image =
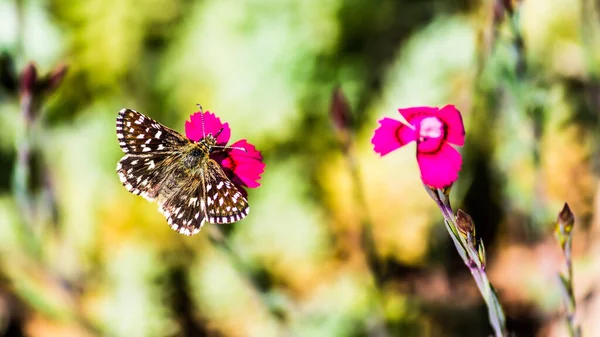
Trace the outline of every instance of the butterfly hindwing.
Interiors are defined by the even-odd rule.
[[[159,211],[165,216],[170,227],[174,230],[181,234],[188,235],[193,235],[199,232],[206,220],[205,213],[205,200],[202,195],[203,191],[200,179],[178,179],[177,183],[178,187],[173,189],[174,193],[165,200],[159,200]]]
[[[209,158],[205,163],[204,172],[204,186],[206,198],[206,217],[209,222],[221,224],[226,223],[230,223],[241,220],[248,215],[249,207],[247,200],[238,189],[225,174],[217,162]]]
[[[134,154],[127,154],[123,156],[117,165],[117,171],[120,180],[124,187],[133,194],[140,195],[148,200],[153,201],[157,198],[161,189],[169,175],[169,165],[177,156],[177,154],[171,153],[153,153],[144,155]]]

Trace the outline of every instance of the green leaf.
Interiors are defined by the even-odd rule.
[[[481,240],[479,240],[478,250],[478,254],[479,260],[481,263],[482,270],[486,268],[486,253],[483,241]]]

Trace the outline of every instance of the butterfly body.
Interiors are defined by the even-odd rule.
[[[210,157],[211,152],[218,150],[215,136],[209,134],[197,142],[191,141],[175,131],[134,110],[124,109],[119,112],[116,123],[117,135],[121,148],[125,154],[117,164],[117,172],[122,183],[130,192],[155,202],[159,205],[159,210],[166,218],[171,228],[182,234],[191,235],[198,233],[205,222],[218,223],[231,223],[242,219],[248,214],[249,208],[246,198],[225,174],[219,164]]]
[[[197,143],[190,142],[190,144],[186,145],[182,148],[182,165],[188,169],[190,173],[199,170],[204,164],[205,166],[207,160],[210,160],[209,156],[211,151],[212,147],[216,145],[216,141],[212,135],[208,135],[206,138]]]

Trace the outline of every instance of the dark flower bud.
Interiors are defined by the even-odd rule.
[[[494,24],[496,25],[503,21],[506,10],[506,8],[504,4],[505,0],[495,0],[493,4],[493,16]]]
[[[466,235],[470,235],[473,239],[475,236],[475,226],[473,221],[470,215],[460,209],[457,211],[456,220],[457,226],[460,232]]]
[[[53,69],[52,72],[41,78],[38,74],[37,69],[34,63],[30,62],[23,71],[20,77],[20,97],[23,114],[26,121],[33,123],[38,116],[39,110],[41,105],[44,101],[53,91],[57,89],[65,75],[67,70],[66,65],[61,65]]]
[[[350,134],[353,121],[350,106],[341,88],[339,86],[333,89],[330,108],[330,118],[339,137],[344,146],[349,146]]]
[[[514,10],[513,0],[501,0],[506,11],[510,14],[512,14]]]
[[[570,209],[570,208],[567,203],[565,203],[563,208],[558,215],[557,224],[562,228],[564,228],[564,233],[569,234],[570,233],[574,225],[574,215]]]
[[[574,225],[574,215],[570,209],[567,203],[565,203],[563,209],[559,212],[557,220],[555,227],[555,235],[560,244],[563,251],[567,242],[570,239],[572,230]]]
[[[67,65],[59,65],[45,78],[43,90],[48,94],[56,90],[62,81],[67,71]]]
[[[32,96],[36,90],[38,80],[37,69],[34,63],[29,63],[26,67],[21,75],[20,80],[20,92],[21,96]]]

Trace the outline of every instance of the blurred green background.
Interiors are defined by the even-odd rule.
[[[600,5],[592,0],[455,1],[433,0],[85,0],[0,0],[0,336],[484,336],[490,333],[485,306],[470,275],[449,240],[440,213],[421,185],[413,145],[380,159],[373,153],[370,139],[380,117],[397,117],[397,107],[454,104],[462,111],[467,131],[462,172],[452,191],[452,203],[471,214],[488,251],[488,271],[507,313],[508,328],[518,336],[567,336],[557,278],[564,261],[551,232],[562,203],[568,202],[576,215],[574,246],[575,291],[585,336],[599,336],[600,298],[599,156],[600,132]],[[241,222],[223,226],[223,239],[211,224],[191,238],[172,232],[155,205],[124,190],[114,169],[122,154],[115,135],[115,115],[123,107],[135,109],[180,132],[197,102],[231,124],[232,140],[246,138],[262,151],[267,166],[259,188],[249,192],[250,215]],[[336,129],[331,118],[332,91],[339,85],[352,109],[347,128]],[[368,268],[361,239],[366,224],[372,225],[376,269]],[[30,62],[37,64],[38,81],[30,87],[27,76]],[[28,98],[34,97],[34,117],[24,113]]]

